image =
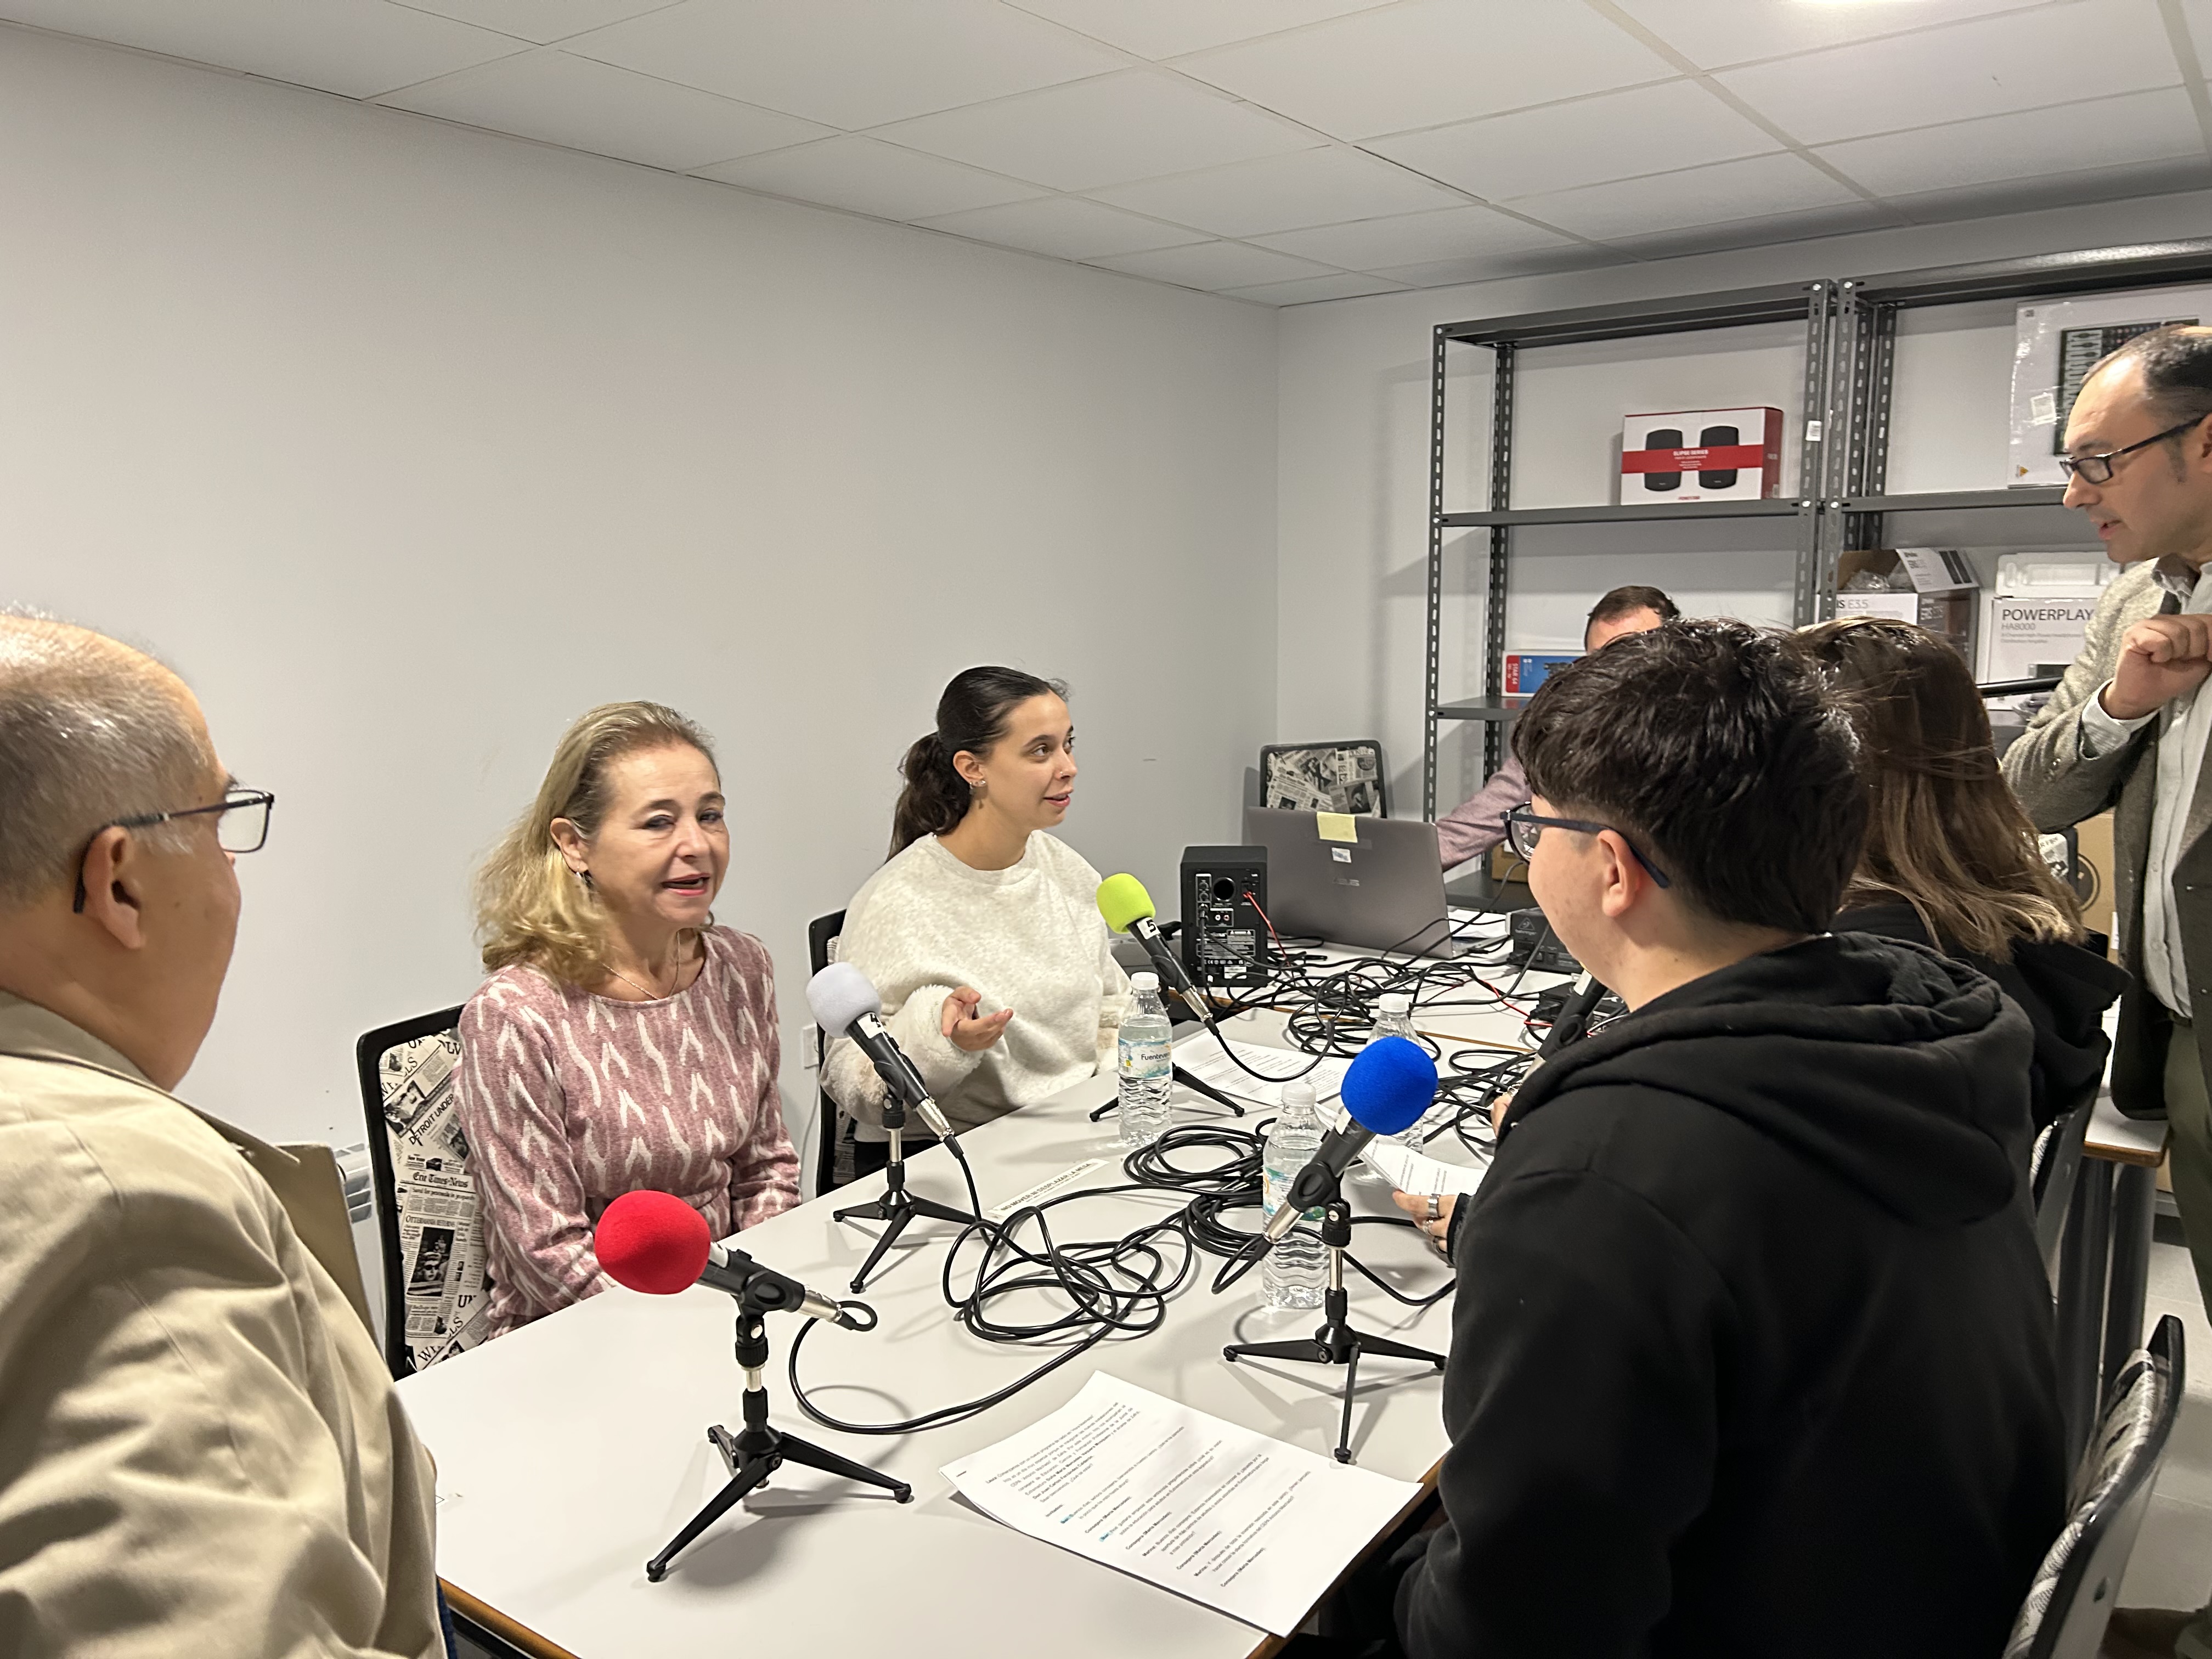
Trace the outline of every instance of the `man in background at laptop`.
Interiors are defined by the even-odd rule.
[[[1440,855],[1445,869],[1486,855],[1505,838],[1505,814],[1528,803],[1531,793],[1519,758],[1511,754],[1474,797],[1437,820]],[[1603,595],[1589,613],[1583,635],[1584,653],[1595,653],[1619,637],[1650,631],[1681,614],[1668,596],[1655,586],[1632,585],[1617,587]]]

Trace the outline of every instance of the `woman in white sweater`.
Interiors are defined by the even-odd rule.
[[[955,677],[939,702],[936,728],[912,744],[901,767],[906,783],[896,811],[891,857],[851,900],[837,952],[875,983],[886,1024],[957,1128],[975,1126],[1111,1067],[1129,989],[1096,903],[1098,872],[1051,833],[1066,815],[1077,773],[1065,686],[1006,667],[974,667]],[[830,1047],[824,1068],[827,1091],[858,1123],[879,1126],[884,1089],[864,1054],[842,1039]],[[856,1146],[856,1173],[881,1165]]]

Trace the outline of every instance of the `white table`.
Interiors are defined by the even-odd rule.
[[[400,1394],[439,1466],[439,1566],[462,1609],[529,1653],[586,1658],[714,1651],[819,1656],[880,1649],[924,1654],[1241,1657],[1273,1644],[1257,1629],[1000,1526],[958,1500],[938,1470],[1064,1405],[1097,1369],[1318,1452],[1333,1446],[1340,1404],[1333,1367],[1222,1359],[1224,1344],[1307,1334],[1318,1316],[1261,1309],[1256,1271],[1218,1298],[1207,1291],[1220,1259],[1201,1255],[1159,1331],[1100,1345],[978,1419],[897,1437],[840,1435],[808,1419],[790,1397],[784,1366],[797,1320],[771,1318],[773,1423],[912,1483],[912,1504],[791,1465],[678,1556],[665,1583],[647,1583],[642,1566],[726,1480],[704,1429],[738,1423],[741,1376],[733,1361],[734,1303],[697,1287],[670,1298],[611,1291],[401,1382]],[[950,1226],[916,1223],[868,1287],[882,1325],[865,1335],[819,1327],[806,1340],[801,1374],[823,1409],[848,1420],[891,1421],[1000,1388],[1048,1357],[1034,1347],[983,1344],[955,1325],[938,1286]],[[1101,1077],[963,1136],[986,1206],[997,1205],[1091,1158],[1103,1161],[1083,1185],[1121,1179],[1115,1125],[1087,1121],[1114,1086]],[[1361,1465],[1402,1480],[1426,1482],[1445,1448],[1434,1370],[1372,1359],[1361,1368],[1352,1443]],[[878,1190],[880,1177],[830,1194],[745,1232],[743,1246],[764,1264],[836,1296],[863,1260],[874,1229],[832,1222],[830,1211]],[[1052,1212],[1062,1236],[1110,1238],[1181,1205],[1182,1194],[1148,1192],[1087,1200]],[[1449,1344],[1449,1300],[1419,1310],[1394,1302],[1353,1275],[1351,1310],[1362,1327],[1441,1350]],[[1437,1287],[1448,1271],[1411,1230],[1359,1229],[1357,1254],[1409,1292]],[[967,1197],[948,1153],[932,1148],[908,1162],[915,1192],[964,1206]],[[1359,1213],[1394,1213],[1378,1186],[1351,1182],[1346,1189]],[[1178,1122],[1229,1119],[1225,1110],[1177,1090]],[[1266,1042],[1280,1019],[1265,1014],[1224,1028],[1238,1039]],[[1518,1019],[1492,1015],[1491,1040],[1519,1042]]]

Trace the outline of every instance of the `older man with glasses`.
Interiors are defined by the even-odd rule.
[[[148,658],[95,634],[49,622],[0,617],[0,1159],[8,1198],[0,1234],[0,1651],[11,1655],[178,1656],[256,1653],[374,1656],[445,1654],[434,1566],[432,1474],[360,1316],[316,1253],[350,1250],[348,1230],[311,1211],[299,1161],[185,1104],[173,1095],[210,1026],[232,951],[241,900],[233,860],[263,845],[273,797],[239,789],[219,763],[197,704],[179,680]]]
[[[2058,830],[2113,807],[2119,959],[2136,977],[2124,1000],[2111,1073],[2113,1101],[2128,1115],[2168,1119],[2173,1188],[2206,1305],[2212,1310],[2212,1103],[2207,1095],[2207,1036],[2196,1030],[2200,1012],[2212,1032],[2212,789],[2203,763],[2212,726],[2212,697],[2202,691],[2212,667],[2212,583],[2200,579],[2212,556],[2212,328],[2171,326],[2139,336],[2099,362],[2083,385],[2066,426],[2067,504],[2087,514],[2113,560],[2130,568],[2109,586],[2058,690],[2004,758],[2004,771],[2039,829]],[[2212,1659],[2212,1607],[2195,1614],[2124,1610],[2115,1617],[2110,1652]]]

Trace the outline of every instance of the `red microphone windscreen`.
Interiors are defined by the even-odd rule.
[[[635,1291],[657,1295],[675,1294],[695,1283],[708,1264],[712,1240],[704,1218],[678,1197],[659,1191],[640,1190],[620,1195],[609,1205],[596,1225],[594,1245],[601,1266],[617,1282]]]

